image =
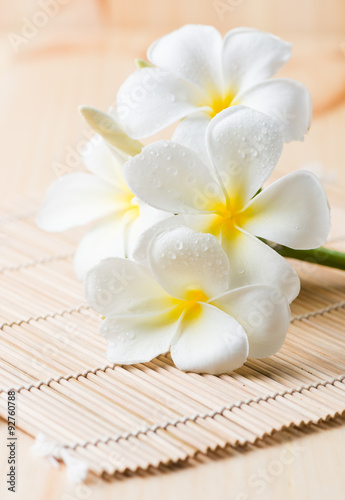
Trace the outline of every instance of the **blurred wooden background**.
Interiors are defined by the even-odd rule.
[[[0,0],[0,114],[1,136],[0,194],[7,197],[17,193],[37,193],[40,197],[51,181],[64,171],[57,164],[73,169],[81,168],[80,161],[73,154],[88,132],[77,111],[78,104],[90,104],[105,109],[114,101],[118,86],[132,70],[134,57],[145,57],[146,47],[157,37],[186,23],[212,23],[224,34],[232,27],[245,25],[267,30],[293,42],[293,58],[280,74],[301,80],[309,87],[314,99],[314,118],[311,130],[304,143],[293,143],[286,146],[280,164],[282,170],[296,169],[308,164],[345,184],[345,162],[342,154],[343,128],[345,121],[345,3],[341,0],[186,0],[143,0],[139,1],[91,0]]]
[[[78,152],[89,132],[77,112],[77,105],[88,104],[105,109],[114,101],[118,86],[134,68],[134,57],[145,57],[146,48],[157,37],[186,23],[214,24],[223,35],[232,27],[249,26],[269,31],[293,42],[293,57],[281,74],[303,81],[312,92],[314,103],[314,119],[309,135],[303,143],[286,144],[280,163],[280,171],[294,170],[306,165],[327,180],[345,188],[345,156],[344,152],[345,116],[345,0],[203,0],[0,0],[0,124],[1,130],[0,171],[0,194],[2,198],[25,194],[41,199],[50,182],[62,173],[82,169]],[[243,500],[255,498],[276,499],[343,499],[342,466],[345,432],[344,421],[340,420],[331,432],[309,432],[303,438],[304,448],[293,463],[285,467],[280,475],[260,494],[247,482],[260,463],[266,465],[277,459],[285,442],[271,446],[263,444],[255,448],[255,453],[231,452],[227,458],[214,457],[200,465],[188,465],[183,471],[167,474],[159,473],[130,482],[121,481],[92,488],[87,496],[66,485],[63,471],[54,471],[47,462],[32,462],[29,453],[30,439],[21,435],[19,483],[20,491],[16,498],[32,500],[130,498],[162,498],[169,491],[169,498],[213,498]],[[5,471],[4,459],[0,458],[0,471]],[[4,436],[5,423],[0,423],[0,430]]]

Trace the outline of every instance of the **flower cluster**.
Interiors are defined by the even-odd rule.
[[[179,369],[218,374],[238,369],[249,357],[262,358],[276,353],[284,342],[290,315],[289,303],[299,294],[300,281],[293,267],[274,250],[275,243],[294,249],[304,250],[319,247],[327,239],[330,223],[329,208],[325,192],[319,180],[308,171],[295,171],[264,188],[266,182],[278,162],[285,142],[303,138],[310,124],[312,108],[309,92],[300,83],[284,78],[270,78],[290,59],[291,45],[272,35],[252,29],[233,29],[224,38],[211,26],[186,26],[155,41],[148,50],[148,62],[138,61],[139,68],[119,88],[116,109],[111,108],[108,114],[89,107],[81,107],[82,114],[97,136],[97,145],[92,145],[84,160],[89,173],[79,172],[66,175],[53,184],[37,217],[38,226],[48,231],[60,231],[80,225],[96,222],[82,240],[75,255],[75,272],[84,281],[85,295],[90,305],[105,318],[99,332],[108,339],[108,360],[121,364],[145,362],[170,349],[173,361]],[[138,140],[149,136],[179,120],[171,141],[155,141],[145,147]]]

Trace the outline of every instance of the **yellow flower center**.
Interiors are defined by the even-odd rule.
[[[209,228],[207,232],[209,232],[217,237],[222,233],[223,237],[231,238],[235,237],[238,232],[238,228],[242,226],[247,219],[249,214],[247,213],[247,209],[244,213],[242,204],[238,202],[233,202],[230,207],[221,202],[215,205],[212,210],[217,216],[217,217]]]
[[[133,212],[133,216],[138,217],[140,209],[139,208],[139,203],[137,198],[131,193],[130,192],[130,197],[128,205],[128,210],[134,211]]]
[[[211,108],[209,113],[212,118],[223,110],[235,104],[234,100],[237,93],[233,91],[229,91],[224,94],[219,92],[218,90],[211,90],[208,95],[209,95],[209,100],[205,104]],[[238,104],[238,102],[235,103]]]
[[[124,216],[125,215],[131,219],[138,217],[140,212],[138,199],[134,196],[132,192],[126,186],[121,194],[116,194],[117,201],[120,201],[122,206],[121,210]]]
[[[205,302],[209,299],[204,292],[198,289],[194,290],[188,290],[186,294],[185,306],[188,307],[191,305],[193,305],[197,302]]]
[[[192,290],[188,290],[186,293],[185,299],[183,300],[172,299],[172,303],[175,303],[176,305],[172,311],[170,311],[171,320],[175,321],[179,319],[184,312],[184,320],[195,320],[201,312],[201,306],[200,302],[206,302],[210,299],[204,292],[198,289],[194,289]]]

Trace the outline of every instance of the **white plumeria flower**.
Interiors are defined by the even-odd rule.
[[[207,126],[212,117],[227,107],[241,104],[258,110],[276,119],[282,128],[284,141],[302,140],[310,125],[312,110],[311,96],[308,91],[301,83],[285,78],[271,79],[289,59],[291,54],[291,44],[283,41],[274,35],[248,28],[237,28],[229,31],[223,40],[220,34],[214,27],[199,25],[186,25],[154,42],[148,49],[147,57],[154,66],[140,69],[129,76],[118,92],[117,108],[130,136],[136,138],[141,138],[149,136],[177,121],[184,118],[177,128],[173,139],[192,148],[196,141],[202,146]]]
[[[79,279],[83,279],[87,271],[102,259],[108,257],[128,257],[140,233],[168,215],[147,206],[136,198],[127,186],[123,176],[123,163],[131,157],[123,151],[111,149],[98,134],[92,139],[83,160],[90,173],[80,172],[67,174],[56,180],[49,189],[44,202],[36,217],[36,222],[39,227],[50,232],[57,232],[98,221],[82,239],[77,249],[74,259],[74,266],[75,272]]]
[[[188,226],[197,231],[213,234],[219,240],[231,263],[230,273],[233,286],[262,283],[274,285],[291,301],[297,296],[300,286],[298,276],[288,262],[256,236],[296,249],[310,249],[320,246],[326,240],[330,226],[330,212],[324,188],[316,176],[306,171],[300,171],[284,176],[255,196],[274,168],[282,152],[283,140],[280,128],[276,121],[257,111],[240,105],[223,111],[212,120],[207,131],[207,148],[209,159],[198,157],[194,151],[174,142],[160,141],[144,148],[141,154],[128,161],[124,167],[124,175],[130,188],[137,197],[153,207],[176,215],[143,233],[133,257],[142,264],[146,263],[147,248],[152,236],[172,225],[180,224]]]
[[[132,261],[119,259],[106,259],[88,272],[84,283],[85,295],[90,305],[106,318],[101,324],[99,330],[108,340],[107,358],[113,362],[120,364],[130,364],[149,361],[158,355],[171,349],[172,358],[176,366],[183,370],[218,374],[231,371],[241,366],[248,356],[262,358],[273,354],[279,350],[284,341],[290,318],[288,302],[275,287],[264,285],[254,285],[234,289],[231,283],[228,258],[214,236],[202,234],[180,226],[160,234],[151,241],[148,252],[148,268]]]

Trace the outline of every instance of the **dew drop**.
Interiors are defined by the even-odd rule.
[[[183,244],[180,240],[179,242],[176,242],[176,248],[179,250],[183,249]]]

